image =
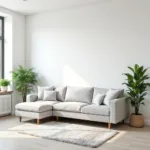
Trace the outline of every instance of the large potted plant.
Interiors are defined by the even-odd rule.
[[[12,71],[12,79],[15,85],[16,90],[22,95],[23,101],[24,102],[26,102],[26,98],[27,94],[33,90],[33,84],[34,86],[37,82],[37,73],[33,71],[35,70],[31,69],[33,68],[27,69],[21,66],[19,66],[16,70]]]
[[[133,108],[134,106],[134,112],[135,113],[131,114],[130,121],[130,125],[134,127],[143,127],[144,125],[144,118],[142,114],[140,114],[139,109],[140,109],[140,105],[144,105],[144,98],[147,94],[146,91],[148,86],[150,86],[150,82],[149,84],[147,81],[149,78],[149,77],[146,73],[148,69],[148,68],[146,69],[142,66],[140,66],[136,64],[132,69],[132,67],[128,67],[132,73],[126,73],[124,74],[127,78],[126,82],[124,83],[127,87],[128,100],[129,100],[132,106]]]
[[[10,81],[6,79],[0,79],[0,83],[1,91],[5,92],[6,91],[8,90],[8,86],[10,85]]]

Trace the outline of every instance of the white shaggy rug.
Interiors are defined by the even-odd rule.
[[[59,122],[49,122],[44,124],[38,125],[29,123],[23,124],[25,125],[20,125],[11,129],[11,130],[15,130],[22,134],[25,134],[38,137],[44,138],[52,140],[60,141],[62,142],[75,144],[88,147],[95,148],[99,146],[111,138],[115,136],[118,132],[113,130],[98,127],[94,127],[86,125]]]

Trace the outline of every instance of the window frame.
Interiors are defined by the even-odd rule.
[[[1,30],[2,36],[1,34],[0,39],[2,42],[2,46],[1,44],[2,48],[1,46],[2,53],[1,51],[2,57],[1,55],[2,59],[1,57],[1,64],[2,64],[1,68],[2,66],[1,71],[1,77],[4,78],[4,56],[5,58],[4,53],[4,17],[0,16],[0,20],[2,21],[2,32]]]

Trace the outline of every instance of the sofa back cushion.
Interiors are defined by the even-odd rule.
[[[65,100],[67,102],[81,102],[91,104],[93,96],[93,88],[91,87],[67,87],[67,90]]]
[[[66,86],[62,87],[64,86],[60,87],[62,86],[58,87],[55,87],[54,89],[56,92],[56,99],[59,101],[65,101],[66,92],[67,88]]]
[[[119,89],[119,94],[118,98],[124,97],[124,89]],[[114,90],[116,90],[115,88]]]

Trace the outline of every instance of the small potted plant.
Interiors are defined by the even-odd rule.
[[[10,81],[6,79],[0,79],[0,83],[1,91],[5,92],[6,91],[8,90],[8,86],[10,85]]]
[[[135,113],[131,114],[130,121],[130,125],[133,127],[143,127],[144,125],[144,119],[143,115],[139,112],[140,106],[140,105],[144,105],[144,98],[147,94],[146,91],[148,86],[150,86],[150,82],[149,84],[147,81],[149,78],[149,77],[146,73],[148,69],[144,69],[144,67],[136,64],[132,69],[132,67],[128,67],[132,73],[126,73],[124,74],[127,78],[125,83],[122,83],[126,85],[128,90],[127,89],[128,99],[129,100],[132,106],[133,108],[134,106],[134,112]]]

